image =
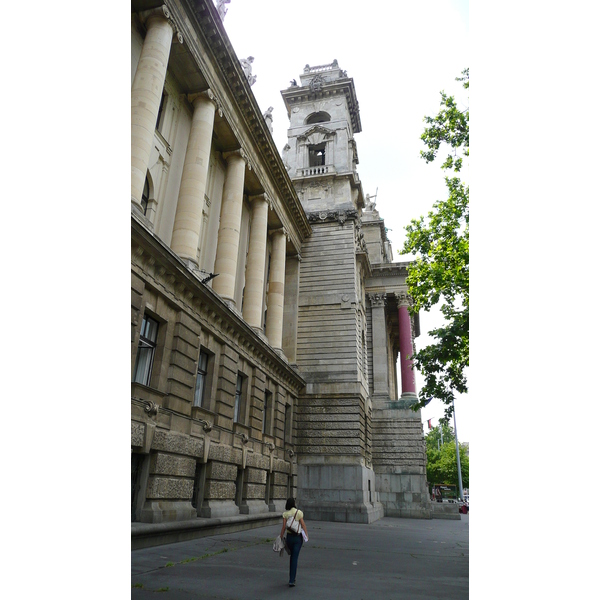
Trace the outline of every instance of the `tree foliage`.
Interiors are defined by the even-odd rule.
[[[427,479],[430,484],[441,483],[452,484],[456,485],[458,491],[458,471],[454,433],[453,429],[444,424],[443,427],[443,438],[444,442],[438,451],[438,440],[441,439],[439,426],[430,431],[425,437],[427,452]],[[469,458],[467,454],[466,446],[459,443],[459,451],[461,467],[461,475],[463,488],[469,488]]]
[[[450,425],[445,422],[440,421],[439,425],[429,430],[425,437],[426,447],[427,450],[438,450],[442,443],[450,442],[454,442],[455,437],[454,430]]]
[[[429,399],[436,398],[446,404],[446,418],[452,415],[454,395],[468,392],[465,370],[469,363],[469,187],[456,177],[445,177],[448,199],[437,201],[426,218],[413,219],[405,228],[407,236],[402,253],[415,255],[416,259],[410,266],[407,281],[408,290],[413,301],[412,312],[427,311],[441,302],[440,309],[446,324],[428,333],[436,342],[418,351],[413,357],[413,365],[422,373],[425,382],[419,393],[419,401],[413,409],[423,408]],[[442,165],[443,170],[451,169],[458,174],[463,167],[463,157],[469,157],[469,110],[460,111],[454,97],[441,92],[441,109],[435,117],[424,117],[428,126],[421,137],[428,149],[420,153],[427,163],[434,161],[441,147],[449,146],[450,152]],[[458,79],[466,90],[469,86],[469,70],[465,69]]]

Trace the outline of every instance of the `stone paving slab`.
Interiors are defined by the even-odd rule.
[[[384,518],[370,525],[326,522],[307,522],[310,538],[300,553],[296,587],[288,588],[289,556],[280,557],[272,551],[272,542],[279,532],[279,526],[268,526],[247,531],[212,536],[190,541],[133,551],[131,555],[132,599],[262,600],[294,597],[315,600],[385,600],[438,598],[468,600],[469,582],[469,515],[462,515],[459,521]]]

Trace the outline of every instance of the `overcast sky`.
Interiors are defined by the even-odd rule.
[[[447,197],[443,172],[438,163],[426,164],[418,152],[425,147],[419,138],[424,129],[423,116],[437,114],[441,89],[456,95],[460,106],[467,106],[468,98],[456,79],[468,65],[468,2],[464,0],[429,0],[425,2],[383,1],[367,4],[334,0],[306,0],[299,4],[274,0],[232,0],[223,23],[239,59],[254,56],[253,73],[258,77],[252,89],[262,112],[273,106],[274,141],[280,153],[287,142],[288,119],[280,91],[288,87],[292,79],[298,80],[306,64],[313,66],[331,63],[335,59],[354,81],[360,109],[362,132],[356,135],[359,163],[357,168],[365,194],[377,195],[377,207],[386,224],[396,260],[402,260],[398,253],[404,241],[404,228],[412,219],[428,213],[434,202]],[[469,398],[467,394],[456,401],[457,427],[460,441],[468,441],[471,428]],[[426,332],[442,323],[439,311],[421,314],[421,336],[416,341],[418,349],[430,342]],[[439,401],[433,401],[421,412],[426,433],[428,418],[436,425],[445,408]],[[423,381],[417,373],[417,386]]]

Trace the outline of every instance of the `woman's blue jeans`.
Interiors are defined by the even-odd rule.
[[[303,543],[303,539],[301,534],[293,534],[289,532],[287,534],[287,544],[291,552],[290,558],[290,562],[289,583],[295,583],[298,560],[299,554]]]

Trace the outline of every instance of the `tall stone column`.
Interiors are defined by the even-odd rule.
[[[141,199],[154,137],[156,122],[163,89],[174,30],[168,19],[170,15],[164,7],[152,12],[147,18],[145,23],[147,30],[131,91],[131,198],[133,206],[142,212]]]
[[[396,294],[398,303],[399,319],[400,366],[402,383],[402,397],[407,398],[416,397],[416,387],[412,361],[413,350],[411,320],[408,310],[410,300],[408,295],[404,293]]]
[[[218,275],[213,282],[213,290],[223,298],[235,302],[234,297],[238,255],[243,199],[244,180],[246,163],[240,150],[224,154],[227,164],[220,217],[220,222],[214,271]]]
[[[266,194],[249,197],[251,204],[251,226],[246,270],[243,313],[243,317],[250,326],[260,328],[262,323],[265,263],[266,259],[267,225],[269,205]]]
[[[373,389],[374,401],[378,396],[390,400],[388,369],[387,344],[387,339],[385,317],[385,294],[368,294],[371,305],[371,320],[372,342],[373,366]]]
[[[266,328],[266,335],[272,347],[278,349],[282,349],[283,314],[285,277],[286,245],[286,230],[282,228],[273,232],[269,286]]]
[[[192,99],[194,110],[182,175],[171,243],[171,249],[183,258],[191,261],[197,266],[197,252],[202,225],[204,198],[206,187],[216,104],[212,92],[208,90]]]

